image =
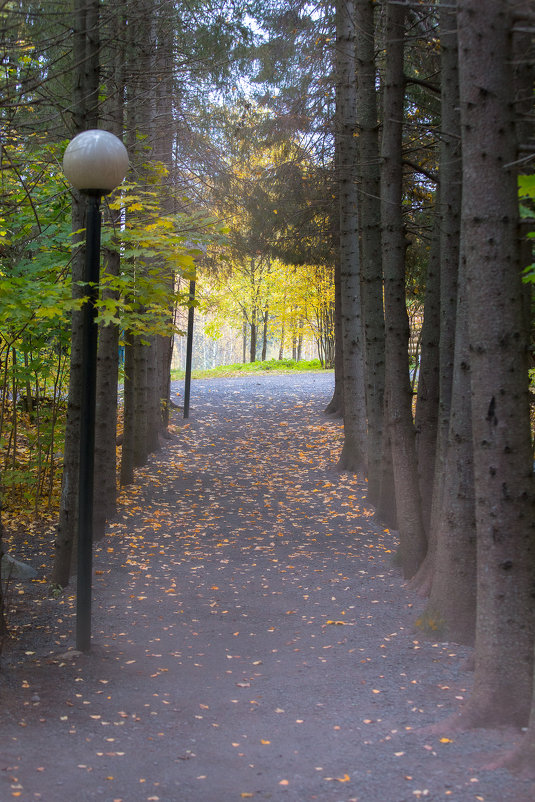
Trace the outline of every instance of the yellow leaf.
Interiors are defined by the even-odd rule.
[[[346,772],[343,777],[339,778],[335,778],[337,781],[342,782],[348,782],[350,781],[350,777]]]
[[[271,743],[271,742],[272,741],[268,740],[261,739],[261,743],[264,745],[267,745]]]
[[[440,739],[440,743],[452,743],[454,742],[450,739],[446,737],[444,737]]]

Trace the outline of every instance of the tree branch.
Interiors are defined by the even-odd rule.
[[[438,185],[440,181],[438,173],[427,169],[411,161],[404,159],[403,164],[411,168],[416,172],[426,176],[429,180]]]

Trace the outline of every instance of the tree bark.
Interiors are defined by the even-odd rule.
[[[341,316],[343,351],[344,443],[338,466],[340,470],[366,473],[366,410],[365,399],[363,330],[361,314],[360,273],[356,177],[356,95],[355,72],[354,11],[352,0],[339,0],[336,11],[337,25],[337,134],[339,144],[337,172],[340,214],[340,231],[339,246],[340,258]]]
[[[403,177],[402,172],[402,128],[404,97],[403,67],[406,7],[402,4],[394,4],[386,2],[386,59],[384,93],[384,124],[382,146],[383,167],[381,184],[382,210],[382,231],[386,334],[386,388],[389,432],[392,451],[398,528],[400,537],[400,559],[404,577],[413,577],[426,555],[426,539],[422,521],[412,411],[412,390],[409,380],[408,346],[409,328],[405,298],[405,254],[406,244],[402,214]]]
[[[50,580],[52,584],[64,587],[69,583],[74,555],[78,502],[78,484],[80,429],[81,387],[82,311],[72,311],[70,367],[61,497],[53,566]],[[99,0],[74,0],[73,85],[73,136],[87,129],[96,128],[98,123],[99,51]],[[81,243],[72,260],[72,290],[74,298],[84,297],[84,290],[80,286],[85,262],[84,234],[74,233],[74,243]],[[72,232],[80,232],[85,226],[86,200],[74,189],[72,195]]]
[[[413,583],[422,595],[429,595],[432,585],[438,533],[443,525],[443,497],[451,408],[459,269],[462,183],[461,140],[459,105],[458,49],[455,10],[447,0],[442,0],[440,11],[441,75],[441,128],[438,200],[438,210],[440,221],[440,327],[439,350],[439,398],[431,507],[427,513],[428,551],[424,563]]]
[[[429,535],[433,491],[438,420],[440,363],[439,356],[440,321],[440,214],[435,208],[434,227],[427,269],[424,308],[424,317],[421,335],[421,354],[418,371],[418,386],[415,419],[416,443],[420,493],[422,508],[422,520],[425,531]]]
[[[251,312],[250,335],[250,343],[249,354],[250,362],[252,363],[256,361],[257,335],[257,312],[256,307],[253,307]]]
[[[93,531],[94,540],[98,541],[104,536],[106,523],[116,512],[117,467],[116,456],[119,354],[119,329],[117,325],[112,324],[107,326],[99,325],[99,336],[97,364],[96,411],[95,451]],[[120,258],[118,253],[107,252],[106,270],[108,274],[118,275]],[[110,293],[106,292],[103,297],[109,297]]]
[[[163,336],[159,338],[159,357],[161,364],[160,374],[161,420],[161,428],[163,436],[167,436],[171,403],[171,369],[173,350],[173,336]]]
[[[389,528],[397,530],[398,526],[397,519],[396,496],[394,473],[394,469],[392,457],[392,446],[390,436],[388,405],[388,397],[385,392],[384,399],[384,406],[383,419],[385,423],[383,430],[382,443],[381,466],[381,479],[379,496],[376,508],[376,515],[383,524]]]
[[[355,38],[356,42],[358,158],[359,216],[361,239],[361,284],[366,362],[366,403],[368,430],[367,439],[368,499],[375,507],[380,500],[384,398],[385,338],[382,268],[381,235],[379,130],[377,100],[375,50],[374,0],[355,0]]]
[[[533,135],[533,86],[535,67],[535,56],[532,36],[526,21],[530,19],[531,5],[529,0],[517,8],[517,16],[513,42],[515,81],[515,105],[517,116],[517,140],[521,143],[529,142]],[[527,731],[517,748],[497,761],[496,767],[506,767],[511,770],[533,778],[535,774],[535,682],[534,680],[531,712]],[[532,260],[532,249],[530,240],[523,238],[521,260],[523,265],[529,265]],[[530,321],[531,299],[528,285],[525,286],[525,303],[528,325]],[[528,232],[521,230],[523,236]]]
[[[343,416],[343,349],[341,315],[341,296],[339,247],[337,246],[336,250],[334,275],[335,289],[335,308],[334,331],[335,339],[334,362],[334,376],[335,384],[332,398],[325,409],[325,413],[337,416]]]
[[[437,528],[430,597],[424,614],[417,622],[418,627],[434,638],[470,644],[474,642],[476,611],[476,539],[472,432],[471,419],[470,354],[468,332],[468,313],[466,301],[466,267],[462,258],[459,279],[453,384],[448,440],[444,463],[440,514],[434,523]]]
[[[153,453],[160,448],[159,438],[161,423],[161,379],[159,371],[160,363],[158,349],[158,337],[152,334],[149,339],[149,344],[146,349],[147,363],[146,371],[147,379],[147,410],[146,441],[147,454]]]
[[[113,324],[99,326],[99,335],[97,368],[95,454],[93,529],[94,540],[98,541],[104,536],[106,524],[116,513],[117,487],[117,452],[116,448],[118,403],[119,345],[120,334],[119,325]],[[126,20],[125,15],[124,0],[120,0],[107,21],[105,34],[115,45],[109,64],[102,65],[106,78],[106,90],[107,98],[102,110],[103,121],[107,129],[121,138],[123,134],[124,116],[124,73]],[[102,277],[117,278],[120,274],[120,255],[117,249],[106,249],[104,253]],[[119,210],[112,210],[108,205],[107,214],[109,222],[115,230],[119,228],[122,216]],[[102,299],[118,300],[119,295],[117,290],[105,286],[102,292]]]
[[[266,306],[264,310],[263,317],[263,323],[262,346],[262,352],[261,357],[262,361],[266,361],[267,357],[268,335],[269,312],[269,308]]]
[[[148,442],[148,380],[147,376],[148,364],[148,350],[149,346],[144,343],[142,338],[137,334],[134,338],[133,358],[134,366],[134,385],[133,389],[134,397],[134,422],[133,426],[134,434],[134,446],[133,450],[134,466],[139,467],[145,465],[149,453]]]
[[[477,0],[460,0],[458,7],[459,54],[463,164],[463,228],[466,253],[469,324],[477,541],[477,610],[474,684],[472,693],[457,723],[463,726],[526,725],[531,702],[533,677],[535,538],[535,505],[529,413],[527,359],[528,340],[523,309],[520,250],[518,235],[517,145],[515,124],[511,4],[490,0],[482,6]]]
[[[134,407],[135,406],[134,381],[134,347],[132,342],[126,341],[125,346],[124,381],[123,402],[123,433],[121,454],[120,481],[121,486],[128,485],[134,481],[134,447],[135,431],[134,426],[135,422]]]

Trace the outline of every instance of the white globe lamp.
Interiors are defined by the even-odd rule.
[[[129,163],[127,150],[119,138],[107,131],[98,129],[93,129],[82,132],[72,139],[65,151],[63,161],[64,173],[71,184],[77,189],[88,194],[97,195],[103,195],[111,192],[123,181],[128,169]]]

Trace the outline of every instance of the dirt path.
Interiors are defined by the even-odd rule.
[[[442,738],[423,735],[418,730],[447,716],[467,694],[471,677],[463,668],[468,651],[453,644],[419,642],[411,627],[420,604],[405,588],[392,560],[396,540],[373,521],[361,482],[333,470],[341,436],[340,424],[321,414],[332,392],[331,375],[305,375],[193,383],[191,420],[165,447],[139,475],[136,487],[125,492],[120,516],[95,556],[93,647],[88,655],[73,655],[73,597],[39,603],[39,617],[54,620],[52,640],[46,628],[26,637],[8,659],[1,681],[0,798],[54,802],[232,802],[247,799],[299,802],[406,802],[417,799],[486,802],[534,802],[535,787],[504,772],[480,768],[498,749],[513,745],[518,733],[487,731]]]

